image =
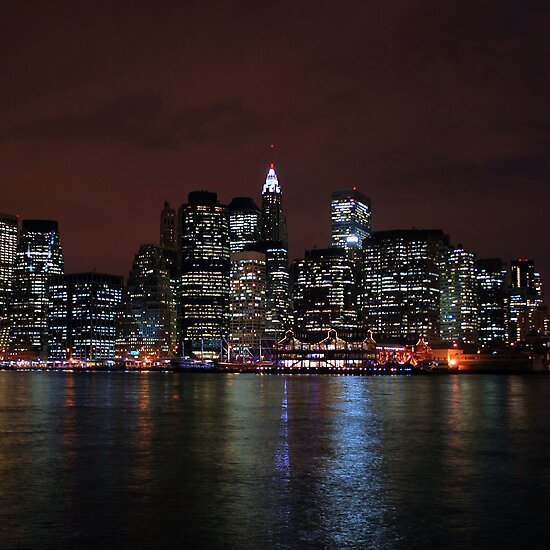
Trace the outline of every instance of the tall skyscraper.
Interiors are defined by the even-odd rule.
[[[441,339],[447,342],[458,341],[472,344],[477,343],[478,335],[477,292],[477,286],[475,266],[475,254],[464,250],[459,244],[455,249],[449,251],[443,264],[442,279],[441,314]]]
[[[10,347],[10,357],[14,359],[45,359],[47,355],[48,288],[50,276],[64,273],[64,263],[57,222],[46,220],[23,220],[16,258],[13,299],[10,317],[11,324]]]
[[[170,207],[170,203],[165,202],[160,218],[160,244],[161,248],[175,250],[177,249],[178,229],[178,222],[176,209]]]
[[[498,348],[503,346],[506,341],[505,312],[505,294],[506,288],[505,283],[506,273],[504,265],[501,259],[478,259],[476,269],[478,304],[478,322],[479,326],[478,341],[481,346],[488,348]]]
[[[176,210],[170,207],[169,203],[165,202],[160,218],[160,248],[168,271],[170,283],[172,300],[171,309],[177,313],[177,297],[179,278],[178,251],[178,241],[179,237],[178,222],[178,218]]]
[[[12,299],[14,271],[15,265],[18,234],[18,222],[17,217],[0,213],[0,359],[7,356],[9,340],[9,310]]]
[[[287,224],[283,209],[282,190],[272,162],[269,169],[262,191],[262,228],[261,232],[262,248],[266,255],[266,333],[269,340],[273,343],[280,339],[290,324],[290,283],[288,259],[288,241]]]
[[[179,301],[181,320],[181,335],[185,355],[192,353],[203,358],[219,357],[223,342],[229,335],[230,252],[229,239],[229,218],[227,208],[218,202],[216,193],[197,191],[189,194],[188,203],[182,206],[179,211],[181,270],[179,292]]]
[[[248,250],[231,254],[231,295],[230,310],[231,314],[230,329],[230,340],[233,347],[234,356],[243,360],[258,358],[265,341],[266,317],[266,257],[263,252]]]
[[[176,351],[176,310],[169,270],[161,248],[155,244],[141,245],[135,257],[123,295],[123,300],[119,322],[116,350],[116,358],[123,359],[155,360],[173,357]]]
[[[260,243],[258,249],[265,253],[266,261],[266,339],[270,346],[278,341],[291,324],[290,274],[289,276],[288,253],[286,245],[280,241],[269,241]]]
[[[371,235],[371,202],[369,198],[355,188],[345,190],[333,191],[331,198],[332,242],[332,247],[341,247],[350,250],[361,250],[363,240]]]
[[[259,242],[261,237],[261,214],[260,210],[252,198],[246,197],[235,197],[228,206],[229,213],[230,235],[230,245],[232,253],[243,251],[248,245],[252,245]]]
[[[288,251],[288,242],[287,223],[283,208],[283,195],[273,163],[271,163],[262,191],[262,226],[261,237],[263,241],[281,241]]]
[[[53,360],[64,361],[71,359],[96,362],[113,360],[115,356],[116,318],[121,302],[122,284],[122,277],[92,272],[60,275],[52,275],[49,282],[48,337],[49,350],[48,357]]]
[[[507,292],[506,301],[507,330],[508,344],[512,345],[524,341],[529,333],[536,330],[534,317],[538,308],[542,305],[542,288],[540,276],[535,270],[533,260],[523,259],[519,259],[510,261],[510,285]]]
[[[440,337],[440,305],[442,282],[442,265],[449,246],[448,236],[440,230],[393,230],[373,233],[363,244],[364,261],[362,282],[361,303],[362,317],[364,328],[370,329],[381,339],[388,338],[410,341],[423,337],[431,341],[438,341]]]
[[[358,323],[357,306],[357,294],[358,290],[355,261],[346,252],[343,248],[331,248],[319,250],[306,250],[305,259],[295,261],[295,279],[293,295],[294,303],[294,326],[297,337],[302,340],[316,342],[326,337],[328,329],[335,329],[340,337],[353,338],[357,336]]]

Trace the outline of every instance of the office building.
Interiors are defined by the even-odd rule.
[[[506,320],[508,345],[514,345],[519,342],[524,342],[527,336],[532,332],[536,332],[535,312],[542,304],[542,286],[540,276],[535,270],[533,259],[518,259],[510,261],[510,285],[507,292],[506,301]]]
[[[478,341],[481,346],[487,348],[500,348],[506,343],[505,306],[505,297],[506,287],[505,282],[506,272],[502,259],[478,259],[476,265],[477,294],[478,298]]]
[[[464,250],[459,244],[456,248],[450,249],[443,264],[442,279],[441,314],[441,339],[446,342],[459,342],[473,344],[477,343],[478,337],[477,292],[477,284],[475,266],[475,254]]]
[[[139,247],[123,293],[123,301],[118,324],[116,355],[118,359],[127,360],[152,361],[169,358],[175,355],[177,343],[176,334],[176,310],[169,270],[161,248],[155,244],[146,244]]]
[[[265,253],[266,265],[266,339],[271,346],[278,341],[291,326],[291,305],[288,251],[286,245],[280,241],[266,241],[253,248]]]
[[[332,247],[341,247],[350,250],[361,251],[363,240],[371,235],[371,202],[369,198],[355,188],[342,190],[332,192],[331,200],[332,242]]]
[[[229,214],[230,238],[230,243],[231,253],[241,252],[248,246],[259,242],[261,237],[261,214],[260,210],[252,198],[246,197],[237,197],[232,200],[228,206]]]
[[[306,251],[305,258],[294,263],[295,280],[293,292],[294,310],[294,328],[297,338],[304,341],[317,342],[326,336],[329,329],[335,329],[341,338],[356,338],[358,329],[357,298],[358,289],[356,263],[344,248],[331,248]]]
[[[0,359],[7,358],[9,339],[9,310],[12,298],[14,270],[15,265],[18,235],[18,220],[16,216],[0,214]]]
[[[178,241],[179,237],[178,224],[178,219],[176,209],[170,207],[169,203],[165,202],[160,218],[160,247],[169,275],[172,301],[171,310],[177,313],[177,297],[179,278],[178,253]]]
[[[288,251],[288,242],[287,223],[283,208],[283,198],[282,191],[273,163],[270,166],[262,191],[262,222],[261,239],[267,242],[280,241]]]
[[[64,270],[63,256],[57,222],[46,220],[23,220],[17,249],[14,275],[13,296],[10,318],[11,333],[10,338],[10,358],[15,359],[30,360],[45,359],[47,355],[48,291],[49,280],[52,275],[62,274]]]
[[[51,360],[64,362],[70,360],[86,362],[102,362],[111,361],[115,358],[116,316],[121,305],[122,277],[94,272],[59,275],[52,275],[49,284],[48,331],[48,356]]]
[[[262,191],[262,226],[261,230],[262,250],[266,255],[266,336],[273,343],[279,340],[290,326],[291,322],[290,278],[289,271],[287,223],[283,208],[282,190],[272,162],[269,169]]]
[[[440,337],[440,306],[442,282],[442,267],[449,245],[448,237],[440,230],[395,230],[374,233],[363,242],[363,265],[361,299],[361,311],[363,328],[372,330],[377,339],[394,339],[405,342],[417,341],[421,336],[431,342],[438,341]]]
[[[180,249],[180,262],[181,269],[178,304],[180,309],[182,346],[185,356],[192,354],[205,359],[218,357],[229,334],[230,251],[229,240],[229,218],[227,208],[218,202],[217,194],[204,191],[197,191],[189,194],[188,203],[182,206],[179,211]]]
[[[251,361],[258,359],[262,353],[262,346],[265,350],[266,332],[266,258],[265,253],[252,250],[232,253],[231,258],[230,341],[232,348],[232,357],[238,360]]]

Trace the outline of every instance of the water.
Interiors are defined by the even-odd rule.
[[[112,548],[141,547],[246,548],[460,548],[547,547],[550,498],[550,376],[327,377],[191,374],[28,373],[0,372],[0,548]]]

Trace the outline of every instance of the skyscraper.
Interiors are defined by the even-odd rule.
[[[532,291],[538,293],[536,282],[537,276],[534,266],[534,261],[527,259],[518,259],[510,261],[510,288],[524,288]]]
[[[293,295],[294,303],[294,324],[297,337],[302,340],[309,341],[318,341],[325,337],[329,329],[335,329],[340,337],[355,338],[358,329],[356,265],[354,260],[346,252],[343,248],[331,248],[319,250],[306,250],[305,259],[295,261],[295,279]]]
[[[271,163],[262,191],[262,226],[261,237],[263,241],[281,241],[284,247],[288,250],[288,242],[287,223],[283,208],[283,195],[273,163]]]
[[[506,298],[507,333],[508,343],[512,345],[518,342],[522,342],[530,332],[535,330],[534,316],[536,311],[542,304],[542,288],[540,276],[535,270],[533,259],[518,259],[510,261],[510,284]]]
[[[48,329],[49,359],[63,361],[70,359],[82,361],[109,361],[115,358],[116,318],[121,302],[122,277],[93,272],[50,276],[49,288]]]
[[[363,240],[371,235],[371,202],[369,198],[355,188],[345,190],[333,191],[331,198],[332,242],[332,247],[340,247],[352,250],[361,250]]]
[[[477,298],[477,285],[475,267],[475,254],[464,250],[459,244],[455,249],[450,249],[443,264],[442,277],[441,318],[441,339],[447,342],[458,341],[472,344],[477,343],[478,333]]]
[[[244,360],[258,357],[265,339],[266,319],[266,257],[263,252],[248,250],[231,254],[231,295],[230,310],[231,314],[230,329],[230,339],[235,355]]]
[[[288,243],[287,224],[283,209],[282,190],[272,162],[269,169],[262,191],[262,228],[261,232],[262,248],[266,255],[266,333],[269,340],[274,343],[281,337],[290,324],[290,283],[288,259]]]
[[[176,310],[169,270],[161,248],[155,244],[141,245],[135,257],[123,295],[116,349],[117,358],[124,359],[155,360],[174,356],[176,349]]]
[[[0,213],[0,358],[5,358],[7,354],[9,339],[9,308],[12,300],[13,282],[16,255],[18,232],[18,222],[17,217]]]
[[[165,202],[160,218],[160,244],[161,248],[166,249],[176,250],[177,248],[178,230],[176,209],[170,207],[170,203]]]
[[[57,222],[46,220],[23,220],[16,258],[13,299],[10,317],[11,322],[10,355],[12,359],[31,359],[46,358],[47,353],[48,287],[51,275],[63,274],[64,263]]]
[[[260,210],[252,198],[246,197],[235,197],[228,206],[229,213],[230,235],[230,245],[232,253],[243,251],[247,245],[252,245],[260,241],[261,223],[261,214]]]
[[[165,266],[168,272],[170,283],[172,300],[171,309],[177,314],[177,297],[179,278],[178,251],[178,244],[179,234],[177,213],[175,209],[170,207],[169,203],[165,202],[160,218],[160,248],[165,262]]]
[[[440,305],[442,282],[442,266],[449,243],[448,237],[440,230],[394,230],[373,233],[363,244],[364,259],[361,298],[361,311],[364,328],[372,330],[378,337],[412,341],[423,337],[435,342],[440,338]]]
[[[506,273],[502,259],[478,259],[476,269],[478,304],[478,322],[479,326],[478,339],[480,345],[489,348],[498,348],[503,346],[506,341],[505,312],[505,281]]]
[[[228,337],[229,329],[230,254],[229,237],[229,218],[227,208],[218,202],[216,193],[197,191],[189,194],[188,203],[182,206],[179,211],[180,247],[180,262],[181,270],[179,292],[179,301],[181,320],[181,335],[185,355],[192,353],[203,358],[214,358],[219,356],[223,341]]]

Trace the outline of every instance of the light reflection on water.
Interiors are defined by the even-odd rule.
[[[0,373],[0,547],[157,547],[204,546],[231,548],[380,548],[545,546],[546,519],[550,510],[550,378],[536,376],[355,377],[88,373]]]

